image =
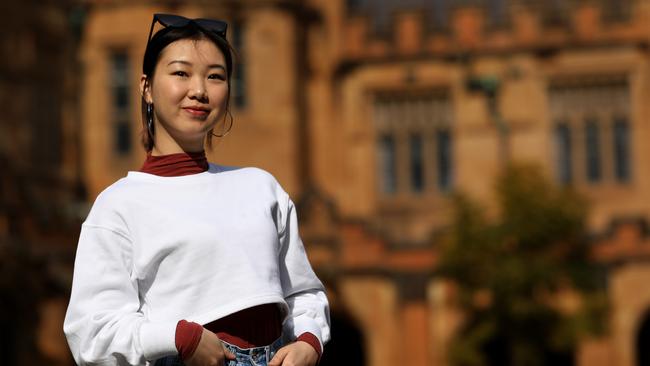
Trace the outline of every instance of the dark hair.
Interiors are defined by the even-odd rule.
[[[161,53],[165,47],[174,42],[182,39],[199,40],[211,40],[223,54],[226,64],[228,91],[226,106],[225,116],[230,114],[229,105],[231,92],[230,83],[233,66],[233,56],[234,50],[226,39],[216,34],[204,30],[193,23],[189,23],[186,27],[167,27],[160,30],[153,35],[146,48],[143,60],[143,67],[142,71],[146,78],[146,83],[150,84],[155,72],[155,68]],[[153,118],[153,110],[147,111],[147,103],[142,95],[141,103],[143,131],[142,134],[142,144],[147,152],[151,151],[154,146],[154,127],[148,128],[147,118]],[[211,147],[213,133],[212,129],[208,132],[206,144]],[[232,124],[232,115],[230,115],[231,121]]]

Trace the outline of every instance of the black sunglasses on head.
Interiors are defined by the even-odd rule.
[[[170,14],[154,14],[148,39],[148,43],[151,39],[155,23],[158,22],[164,27],[181,28],[188,26],[189,24],[193,24],[204,31],[213,33],[225,39],[227,28],[227,23],[223,21],[219,20],[205,19],[201,18],[193,19],[186,18],[182,16]]]

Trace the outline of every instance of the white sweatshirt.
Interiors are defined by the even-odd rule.
[[[192,175],[173,177],[162,177],[140,172],[130,172],[99,195],[82,227],[76,256],[71,297],[64,323],[64,330],[75,361],[80,365],[142,365],[162,357],[176,354],[175,333],[177,322],[182,319],[204,324],[249,307],[267,303],[278,303],[287,315],[283,325],[285,336],[294,338],[305,332],[314,333],[323,345],[330,338],[328,302],[321,283],[312,271],[299,235],[295,208],[288,195],[271,175],[257,168],[227,168],[211,164],[208,171]]]

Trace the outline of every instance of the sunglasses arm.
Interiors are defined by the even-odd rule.
[[[148,38],[147,45],[151,39],[152,34],[154,27],[155,24],[158,19],[155,15],[154,17],[151,24],[150,31],[148,37]]]

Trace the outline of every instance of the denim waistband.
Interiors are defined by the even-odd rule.
[[[274,356],[278,349],[282,348],[283,342],[282,336],[280,337],[270,345],[250,348],[240,348],[224,341],[222,341],[223,345],[233,353],[235,354],[236,358],[235,360],[226,360],[225,366],[266,366]],[[170,356],[160,359],[153,363],[154,366],[182,366],[184,365],[181,359],[177,356]]]
[[[276,353],[278,349],[282,347],[282,337],[280,337],[270,345],[250,348],[241,348],[224,341],[222,341],[225,347],[235,354],[237,360],[231,360],[225,364],[231,366],[237,365],[238,366],[242,364],[254,366],[263,365],[267,365]]]

